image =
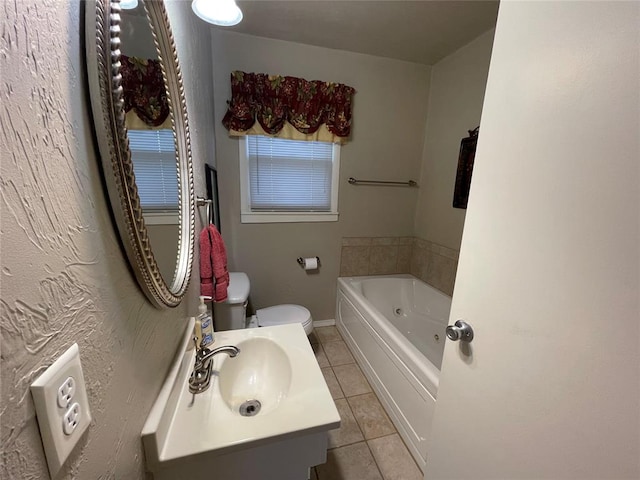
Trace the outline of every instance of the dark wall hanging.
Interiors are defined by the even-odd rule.
[[[205,174],[207,193],[207,197],[212,201],[211,205],[209,222],[215,225],[219,232],[221,232],[220,211],[219,202],[217,173],[216,169],[205,163]]]
[[[470,187],[474,162],[478,137],[479,127],[477,127],[473,130],[469,130],[469,137],[463,138],[461,142],[457,170],[453,202],[453,207],[456,208],[466,209],[468,201]]]

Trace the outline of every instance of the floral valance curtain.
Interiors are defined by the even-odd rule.
[[[139,124],[141,120],[144,124],[133,128],[149,128],[160,127],[167,121],[170,112],[166,90],[159,61],[157,60],[121,55],[121,68],[124,104],[124,108],[127,115],[127,128],[132,128],[131,123]],[[130,119],[132,111],[139,119]]]
[[[352,111],[352,99],[355,89],[346,85],[328,82],[312,81],[294,77],[234,71],[231,75],[231,85],[232,95],[228,110],[222,122],[232,135],[263,134],[293,139],[329,141],[336,143],[345,143],[350,135]]]

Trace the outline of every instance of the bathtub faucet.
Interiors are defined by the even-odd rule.
[[[189,380],[189,391],[193,394],[201,393],[207,390],[210,385],[212,375],[213,357],[220,353],[227,353],[230,357],[234,357],[241,352],[236,346],[226,345],[228,346],[222,346],[212,350],[205,348],[196,348],[196,356],[194,365],[194,369]],[[193,340],[197,343],[195,336]]]

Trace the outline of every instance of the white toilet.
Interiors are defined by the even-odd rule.
[[[248,276],[243,272],[230,272],[230,280],[228,288],[228,298],[223,302],[214,302],[214,319],[216,330],[228,330],[271,326],[294,323],[300,323],[308,336],[313,331],[312,318],[310,311],[306,308],[299,305],[289,304],[279,305],[258,309],[255,315],[249,318],[246,317],[246,310],[250,288],[250,282]]]

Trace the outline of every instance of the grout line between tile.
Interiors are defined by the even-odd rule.
[[[394,435],[398,432],[395,432],[393,433],[382,435],[376,438],[378,438],[389,437]],[[371,440],[373,440],[372,438]]]
[[[328,448],[328,450],[331,450],[343,447],[343,446],[352,445],[358,443],[362,441],[366,442],[366,439],[364,433],[361,428],[353,411],[350,405],[346,396],[342,398],[345,400],[346,405],[350,412],[352,417],[354,418],[356,427],[362,436],[363,440],[341,445],[338,447]],[[335,399],[334,402],[335,404]]]
[[[378,401],[379,401],[379,399],[373,390],[372,391],[364,393],[354,395],[344,398],[352,398],[364,396],[373,394]],[[386,414],[386,411],[385,412]]]
[[[365,443],[368,449],[376,467],[380,475],[383,479],[384,480],[386,480],[385,476],[377,461],[375,456],[372,451],[367,440],[366,439],[364,443]]]
[[[386,437],[392,435],[397,434],[399,435],[396,429],[395,430],[395,426],[393,426],[394,430],[395,431],[390,434],[385,434],[378,436],[372,437],[365,440],[366,441],[378,439]],[[357,419],[356,420],[357,422]],[[406,448],[406,445],[405,446]]]
[[[360,440],[349,443],[344,444],[337,447],[329,447],[328,446],[327,451],[333,450],[337,450],[344,447],[355,445],[361,443],[366,443],[367,441],[365,438],[364,440]]]
[[[360,394],[349,397],[345,397],[348,405],[355,419],[358,426],[360,427],[361,431],[365,437],[365,441],[381,438],[395,434],[399,435],[397,429],[395,425],[388,415],[388,414],[380,402],[379,399],[373,390],[372,391],[364,394]],[[349,399],[361,396],[370,395],[372,393],[380,405],[390,424],[393,429],[392,433],[385,434],[368,438],[367,439],[364,433],[364,428],[360,424],[359,418],[355,414],[351,405]]]
[[[400,439],[405,448],[409,454],[410,458],[413,462],[418,470],[419,471],[424,475],[423,471],[417,463],[413,455],[409,449],[405,441],[401,435],[396,430],[396,433]]]
[[[389,436],[397,435],[398,437],[409,454],[411,460],[418,470],[419,471],[424,475],[424,474],[423,470],[419,467],[407,445],[403,438],[397,430],[394,433],[385,435],[367,440],[364,441],[366,441],[378,439],[383,438]],[[395,424],[394,427],[395,429]]]
[[[376,467],[383,480],[387,480],[378,463],[369,444],[369,441],[378,439],[393,435],[397,435],[400,440],[409,454],[411,461],[415,464],[417,469],[422,473],[422,471],[415,461],[408,448],[405,441],[399,433],[394,423],[389,419],[394,431],[393,433],[383,435],[366,439],[365,437],[357,417],[354,413],[349,400],[351,398],[373,394],[382,407],[384,412],[388,417],[388,414],[378,396],[371,386],[370,382],[365,375],[365,380],[371,389],[370,392],[349,396],[345,396],[346,404],[355,420],[358,428],[364,439],[363,441],[355,442],[328,449],[331,450],[352,445],[363,442],[365,443],[370,453]],[[347,349],[352,355],[358,368],[361,369],[347,342],[345,342]],[[332,364],[330,367],[334,375],[336,375]],[[344,340],[340,334],[340,336],[343,342]],[[332,342],[324,342],[328,344]]]

